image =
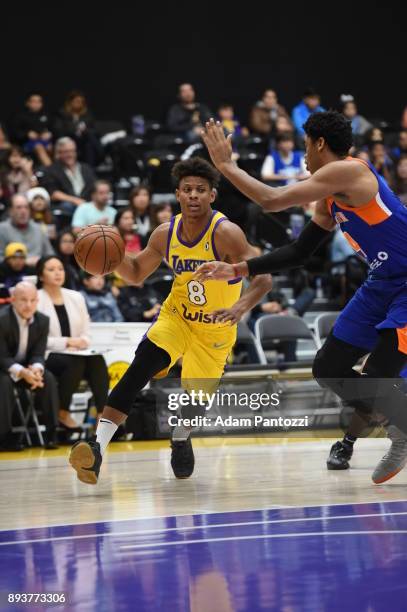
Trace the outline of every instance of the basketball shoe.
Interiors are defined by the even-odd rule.
[[[385,482],[393,477],[403,469],[407,463],[407,435],[395,426],[390,424],[387,428],[388,437],[391,441],[391,445],[387,453],[385,454],[376,467],[372,475],[372,479],[375,484],[380,484]]]
[[[327,462],[327,466],[328,470],[342,470],[349,469],[349,462],[352,456],[353,452],[353,446],[345,444],[341,441],[337,441],[331,448],[329,456]]]
[[[195,460],[191,440],[189,436],[186,440],[178,441],[171,440],[171,464],[175,477],[179,479],[184,479],[189,477],[193,473]]]
[[[78,479],[83,482],[89,484],[97,484],[100,468],[102,461],[102,456],[100,452],[100,444],[94,440],[86,441],[80,440],[72,446],[70,454],[69,461],[73,468],[76,470]]]

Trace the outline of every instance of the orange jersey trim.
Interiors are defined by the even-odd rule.
[[[327,198],[327,204],[330,215],[333,202],[340,208],[352,212],[358,216],[369,225],[376,225],[384,221],[390,217],[391,213],[384,204],[380,205],[377,199],[380,196],[379,193],[372,199],[368,202],[357,207],[352,207],[339,202],[333,198]],[[357,158],[347,157],[345,161],[353,161],[361,163],[367,167],[369,167],[366,161]]]
[[[397,329],[398,341],[398,350],[403,353],[407,354],[407,326],[403,327],[405,328],[399,328]]]
[[[378,203],[376,199],[374,198],[367,203],[359,207],[352,207],[342,204],[335,202],[340,208],[354,213],[369,225],[375,225],[380,223],[384,221],[389,218],[390,214],[385,211]]]
[[[331,216],[332,214],[332,207],[334,200],[333,198],[326,198],[325,202],[327,207],[328,212]]]

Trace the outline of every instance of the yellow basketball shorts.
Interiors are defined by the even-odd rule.
[[[228,325],[212,330],[205,326],[196,326],[188,325],[182,318],[179,313],[166,305],[164,305],[161,310],[157,321],[153,323],[147,332],[148,339],[164,350],[170,355],[171,361],[167,369],[158,373],[154,378],[160,378],[166,375],[176,362],[182,357],[182,370],[181,377],[184,388],[188,390],[197,390],[202,389],[207,392],[215,390],[223,373],[226,361],[236,340],[237,325],[232,326]]]

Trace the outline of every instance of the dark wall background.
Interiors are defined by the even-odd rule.
[[[8,118],[21,104],[30,89],[39,89],[44,92],[49,110],[56,110],[61,104],[66,92],[72,88],[82,88],[88,95],[94,114],[101,119],[128,119],[132,114],[143,113],[150,118],[163,118],[163,112],[173,101],[178,83],[188,80],[195,85],[199,98],[214,108],[219,101],[231,100],[242,118],[267,85],[276,88],[282,103],[291,108],[299,99],[304,88],[311,84],[320,90],[324,106],[335,106],[339,93],[350,92],[355,95],[362,115],[398,121],[403,107],[407,104],[407,44],[405,30],[406,9],[390,2],[314,3],[309,8],[296,2],[246,2],[241,9],[231,2],[208,3],[194,2],[127,4],[113,1],[108,7],[85,1],[81,4],[58,3],[55,7],[2,8],[2,37],[3,57],[1,71],[0,119]]]

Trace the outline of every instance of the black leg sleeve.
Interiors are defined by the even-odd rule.
[[[126,414],[129,414],[138,392],[141,391],[154,375],[169,366],[171,360],[169,354],[147,338],[140,343],[135,354],[134,360],[124,375],[111,392],[107,401],[107,405]]]

